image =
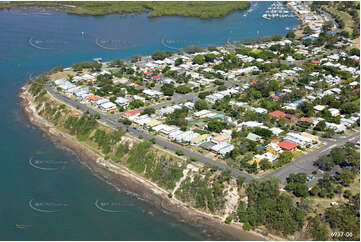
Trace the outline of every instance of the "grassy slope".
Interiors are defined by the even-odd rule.
[[[337,3],[331,3],[333,4],[329,5],[326,7],[325,8],[326,11],[336,15],[340,16],[343,21],[344,21],[345,25],[346,26],[342,29],[346,31],[352,33],[353,26],[355,23],[350,15],[346,12],[337,10]],[[355,39],[354,38],[354,43],[352,47],[350,48],[360,48],[360,37],[359,37]],[[358,12],[359,13],[360,13],[359,9]]]
[[[0,9],[20,7],[23,6],[39,6],[66,7],[62,10],[72,14],[85,15],[104,15],[117,13],[121,14],[142,13],[152,10],[148,15],[149,17],[172,16],[197,17],[205,19],[210,18],[217,18],[224,17],[234,11],[245,9],[250,6],[249,2],[169,2],[158,2],[154,1],[150,2],[73,2],[15,2],[3,4],[0,5]]]

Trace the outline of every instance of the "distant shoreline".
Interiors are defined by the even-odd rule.
[[[67,4],[67,2],[13,2],[0,4],[0,9],[16,9],[31,10],[35,8],[41,8],[47,10],[53,10],[81,16],[103,16],[113,14],[127,15],[147,13],[148,18],[164,17],[167,16],[192,17],[203,19],[210,19],[223,18],[236,11],[240,11],[248,9],[251,5],[249,1],[239,2],[194,2],[190,4],[186,2],[158,2],[97,2],[95,5],[94,2],[76,2],[71,5]]]

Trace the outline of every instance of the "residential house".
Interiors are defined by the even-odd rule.
[[[133,110],[129,111],[123,114],[122,117],[123,118],[128,118],[132,116],[139,116],[140,112],[139,110]]]
[[[231,138],[230,136],[222,134],[221,134],[219,135],[218,135],[212,138],[211,141],[216,144],[219,144],[225,142],[229,142]]]
[[[286,150],[291,151],[292,151],[296,149],[298,145],[292,142],[285,140],[279,143],[278,144],[279,147]]]
[[[285,117],[286,115],[285,113],[279,110],[275,110],[277,111],[270,112],[269,115],[272,119],[273,118],[279,119],[281,117]]]
[[[329,108],[328,110],[331,114],[332,117],[335,117],[340,115],[340,111],[338,109],[334,108]]]
[[[250,132],[247,136],[246,139],[256,142],[258,142],[262,137]]]
[[[307,146],[311,146],[313,144],[313,140],[307,137],[297,134],[298,133],[288,132],[284,138],[284,140],[286,140],[292,142],[298,145],[302,148],[306,147]]]

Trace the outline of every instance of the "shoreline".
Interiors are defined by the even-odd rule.
[[[159,186],[124,167],[120,167],[113,164],[94,152],[83,145],[73,137],[65,133],[60,131],[37,113],[31,97],[27,90],[29,83],[22,87],[19,96],[21,99],[21,104],[22,110],[29,121],[43,132],[54,143],[72,150],[75,154],[79,156],[80,163],[90,169],[93,175],[111,185],[118,191],[125,189],[135,193],[157,209],[173,217],[179,221],[186,221],[187,225],[206,228],[217,236],[224,237],[231,237],[226,240],[238,240],[241,238],[246,238],[243,240],[285,240],[274,235],[263,235],[260,230],[254,231],[244,231],[239,223],[225,224],[223,220],[218,219],[211,215],[191,207],[177,199],[168,197],[168,192]]]
[[[74,5],[59,2],[31,3],[32,2],[20,3],[12,2],[0,4],[0,10],[8,10],[17,9],[25,11],[40,10],[60,12],[71,15],[100,17],[109,15],[116,14],[122,17],[146,14],[148,18],[170,17],[172,16],[185,17],[198,18],[202,20],[221,19],[237,11],[243,11],[248,9],[252,6],[249,1],[239,2],[240,6],[229,5],[221,9],[222,10],[221,15],[212,13],[209,15],[204,16],[190,7],[190,9],[187,5],[181,6],[187,8],[188,11],[179,11],[169,12],[169,6],[164,5],[159,7],[159,4],[144,3],[137,8],[131,5],[131,6],[115,4],[111,4],[111,11],[105,11],[102,6],[85,5],[81,3],[74,3]],[[202,8],[199,10],[208,10],[208,9],[201,5],[195,7]]]

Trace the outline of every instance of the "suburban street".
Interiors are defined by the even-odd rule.
[[[327,144],[315,150],[296,159],[280,168],[265,176],[262,179],[273,177],[277,177],[282,183],[286,183],[286,179],[289,174],[302,172],[308,174],[306,175],[311,175],[312,171],[319,169],[313,165],[313,162],[322,156],[326,155],[334,148],[339,146],[343,146],[345,143],[350,142],[357,143],[355,142],[359,141],[360,136],[359,132],[346,138],[326,139],[321,140]]]
[[[63,95],[55,90],[48,81],[45,85],[46,90],[55,98],[67,104],[84,112],[88,111],[90,115],[100,114],[100,121],[113,128],[128,132],[130,134],[136,137],[141,137],[148,141],[154,138],[157,145],[171,151],[182,150],[185,157],[189,158],[193,157],[197,158],[197,162],[210,165],[215,166],[223,170],[230,169],[233,176],[238,177],[245,177],[246,181],[264,179],[272,177],[278,178],[284,185],[289,174],[303,172],[310,176],[313,170],[317,170],[317,167],[313,166],[313,162],[317,160],[320,156],[326,155],[330,152],[332,148],[344,145],[347,142],[351,142],[356,143],[360,137],[360,133],[358,132],[348,137],[344,138],[322,139],[325,145],[307,154],[303,155],[280,168],[268,174],[261,178],[256,178],[235,168],[230,167],[222,162],[205,156],[197,152],[189,150],[185,147],[149,134],[142,130],[127,126],[119,122],[120,114],[105,114],[97,111],[75,100]],[[194,101],[198,98],[197,94],[183,95],[188,96],[174,101],[170,101],[170,103],[177,102],[182,102],[190,98]],[[162,107],[163,103],[158,105],[156,108]],[[170,104],[164,104],[165,106]]]

